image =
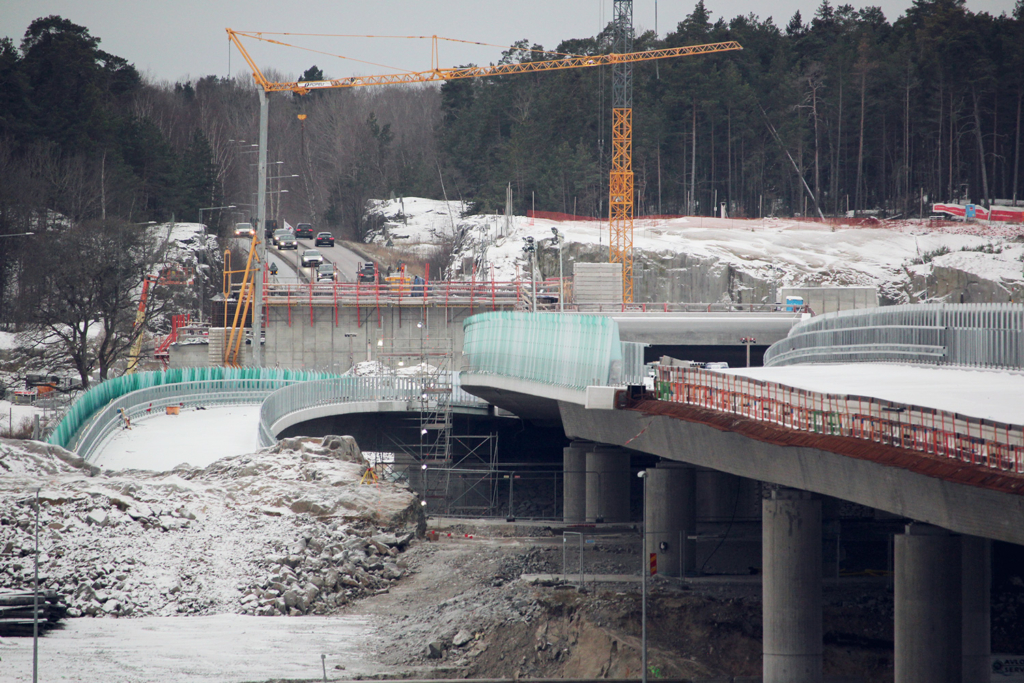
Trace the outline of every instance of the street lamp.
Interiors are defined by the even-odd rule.
[[[746,346],[746,367],[750,368],[751,364],[751,346],[756,343],[756,339],[753,337],[742,337],[740,341],[742,344]]]
[[[559,311],[564,313],[564,281],[562,259],[562,244],[564,240],[564,234],[560,233],[555,226],[551,228],[554,238],[558,248],[559,270]]]
[[[641,557],[642,561],[642,642],[642,683],[647,683],[648,678],[647,623],[646,617],[647,613],[647,579],[650,568],[650,561],[647,549],[647,532],[645,524],[646,516],[646,510],[644,510],[644,519],[641,523],[642,539]],[[647,480],[646,475],[646,470],[640,470],[637,475],[643,482],[643,498],[645,507],[647,502],[646,489]]]
[[[233,209],[237,208],[236,205],[227,205],[229,206],[206,207],[199,209],[199,223],[202,224],[202,215],[204,211],[210,211],[224,209]]]

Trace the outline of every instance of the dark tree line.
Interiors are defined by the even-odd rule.
[[[686,19],[662,39],[650,33],[636,36],[635,50],[735,40],[743,44],[744,51],[674,59],[634,66],[634,159],[638,214],[714,213],[723,201],[733,215],[816,213],[815,203],[826,216],[853,210],[880,210],[892,214],[917,215],[923,202],[958,200],[983,203],[1020,197],[1021,100],[1024,95],[1024,8],[1019,0],[1011,17],[970,12],[962,0],[919,0],[892,24],[877,7],[857,9],[823,0],[808,23],[797,13],[784,28],[752,15],[713,20],[701,0]],[[490,211],[503,205],[505,184],[512,181],[521,211],[535,198],[537,209],[599,215],[607,212],[605,184],[610,152],[610,72],[604,67],[545,75],[453,82],[442,87],[443,126],[439,135],[444,157],[463,194]],[[565,41],[556,48],[557,53],[592,54],[611,50],[610,30],[590,39]],[[509,60],[554,58],[525,41],[505,55]]]

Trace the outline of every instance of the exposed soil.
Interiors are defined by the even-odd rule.
[[[430,526],[441,531],[439,540],[419,543],[403,555],[411,573],[384,595],[373,596],[349,608],[373,616],[382,660],[388,665],[404,667],[408,678],[491,678],[496,677],[639,678],[641,667],[641,602],[638,582],[589,584],[584,592],[568,585],[538,586],[518,578],[523,574],[561,572],[560,542],[543,529],[532,537],[506,537],[512,526],[450,526],[433,519]],[[648,608],[648,658],[650,677],[705,679],[718,676],[759,676],[761,671],[761,598],[758,577],[719,578],[682,584],[666,578],[651,581]],[[857,678],[867,682],[892,680],[892,598],[884,579],[850,579],[825,590],[825,675]],[[628,544],[618,545],[611,539],[602,541],[588,560],[588,571],[628,574],[638,559]],[[434,659],[427,656],[432,642],[441,657]]]

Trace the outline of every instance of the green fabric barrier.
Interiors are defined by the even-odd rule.
[[[307,381],[333,378],[338,375],[320,372],[290,370],[275,368],[233,367],[198,367],[170,369],[165,371],[142,372],[110,379],[92,387],[77,399],[47,439],[47,443],[67,447],[75,433],[95,414],[112,400],[134,391],[161,385],[196,381],[219,380],[253,380],[255,384],[259,380]]]
[[[498,311],[479,314],[464,320],[464,340],[463,349],[466,372],[504,375],[554,385],[584,390],[587,386],[612,384],[620,382],[622,369],[622,351],[617,323],[611,317],[571,314]]]

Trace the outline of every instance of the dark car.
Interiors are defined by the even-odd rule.
[[[326,263],[322,263],[317,267],[316,282],[333,282],[335,279],[334,264]]]
[[[370,262],[361,265],[357,271],[357,279],[359,283],[374,283],[376,278],[377,272],[374,263]]]
[[[328,232],[321,232],[316,234],[315,241],[315,246],[326,246],[333,247],[335,241],[332,233]]]
[[[298,244],[295,238],[290,232],[286,234],[283,234],[277,237],[277,246],[279,250],[292,249],[297,250]]]
[[[314,235],[313,226],[308,223],[299,223],[295,229],[295,237],[300,239],[303,238],[312,238]]]

